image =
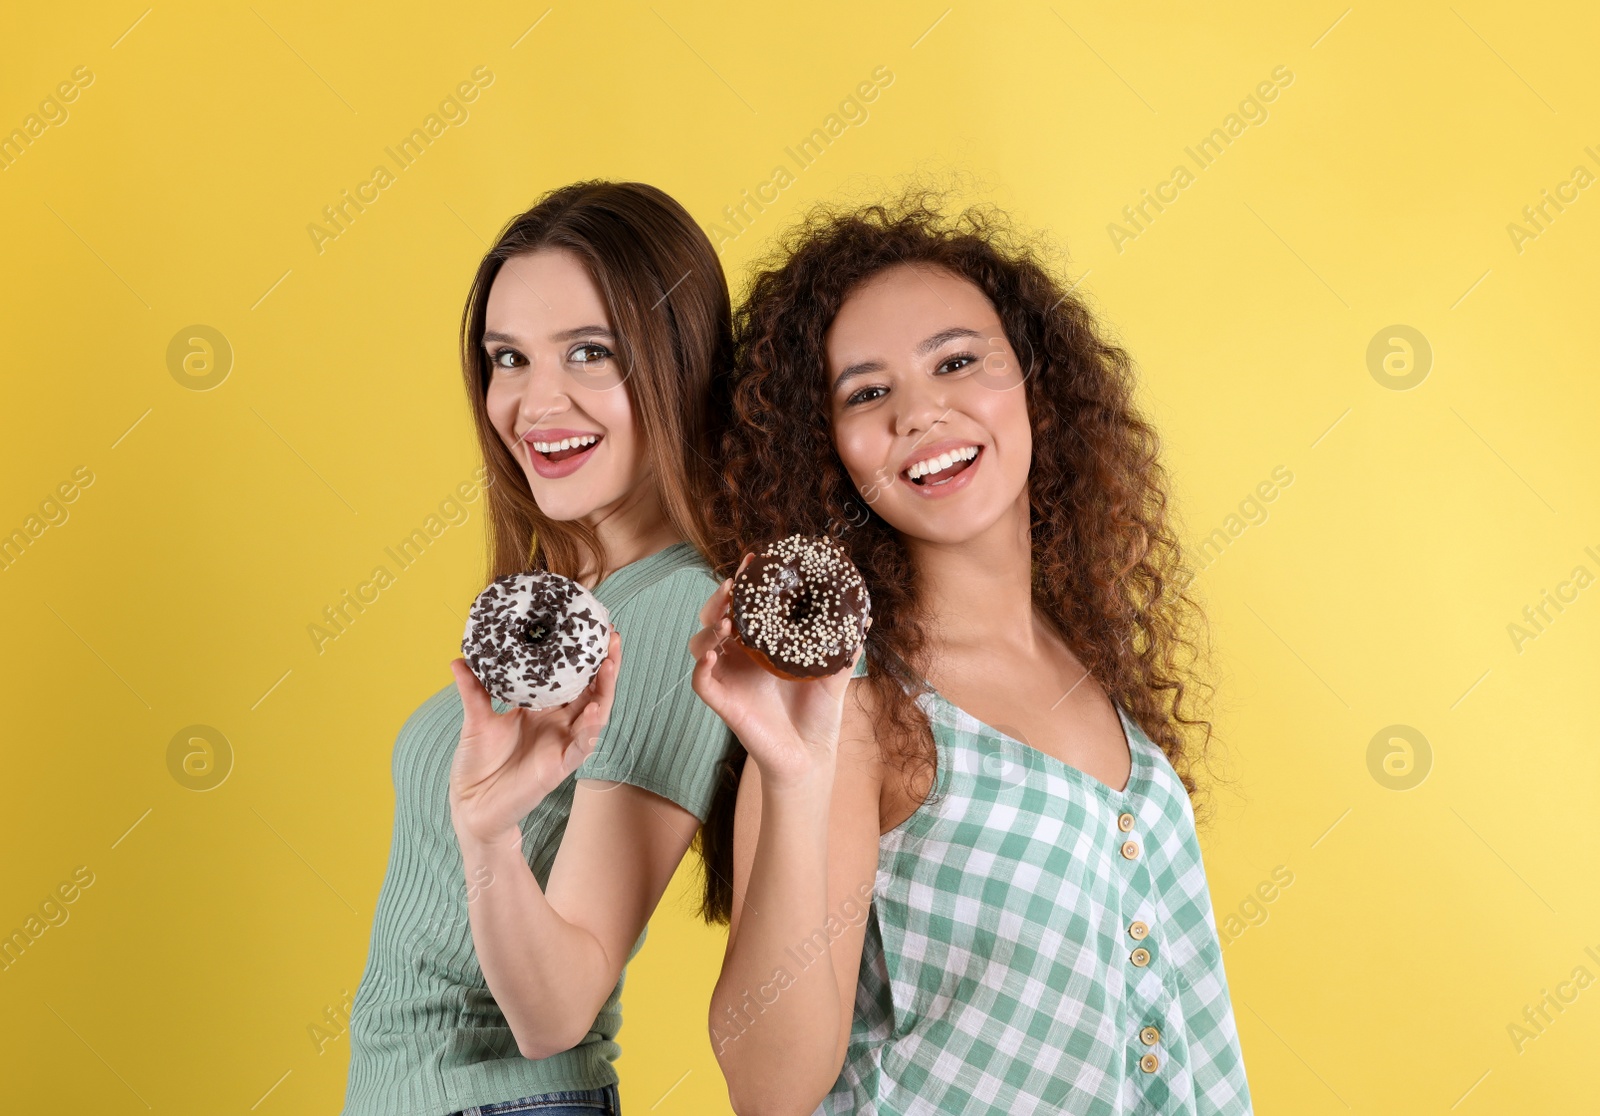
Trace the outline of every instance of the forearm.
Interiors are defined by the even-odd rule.
[[[523,856],[520,831],[513,830],[506,840],[489,845],[458,831],[468,889],[468,909],[476,956],[486,982],[526,1057],[543,1058],[570,1048],[581,1041],[620,974],[592,933],[565,920],[550,904]]]
[[[805,786],[781,789],[763,786],[761,823],[736,937],[731,945],[711,1002],[711,1041],[739,1113],[811,1112],[837,1077],[841,1008],[838,982],[827,951],[828,828],[833,772],[831,765]]]

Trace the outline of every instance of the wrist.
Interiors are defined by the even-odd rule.
[[[452,821],[460,849],[465,857],[469,852],[480,859],[489,859],[508,850],[515,850],[520,857],[522,845],[522,833],[518,825],[489,827],[471,825],[453,816]]]
[[[836,766],[835,757],[829,753],[814,757],[811,762],[802,766],[786,766],[782,769],[769,770],[763,767],[761,771],[763,798],[772,798],[795,802],[826,802],[831,798]]]

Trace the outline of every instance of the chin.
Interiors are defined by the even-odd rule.
[[[959,514],[950,515],[930,514],[924,509],[916,509],[908,513],[882,516],[895,531],[906,538],[923,542],[947,545],[961,544],[978,537],[989,524],[988,518],[981,522],[976,517]]]
[[[545,518],[553,522],[575,522],[583,519],[594,509],[587,507],[576,508],[560,507],[549,507],[544,503],[536,500],[540,511]]]
[[[959,546],[973,541],[982,534],[983,529],[981,525],[940,521],[936,522],[912,524],[910,530],[900,529],[899,533],[905,537],[919,542],[944,546]]]
[[[919,502],[887,509],[879,505],[876,510],[895,531],[908,538],[941,545],[957,545],[977,539],[995,527],[1015,501],[985,497],[980,491],[961,494],[969,499],[961,499],[959,504],[927,506]]]
[[[551,520],[565,522],[587,519],[619,503],[627,491],[622,485],[597,486],[590,480],[577,481],[573,478],[555,481],[545,478],[537,478],[538,483],[529,486],[541,513]]]
[[[561,492],[559,486],[553,486],[542,480],[537,484],[530,486],[534,500],[540,511],[546,518],[559,522],[566,522],[580,519],[594,511],[597,507],[585,492]]]

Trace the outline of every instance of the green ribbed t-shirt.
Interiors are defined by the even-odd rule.
[[[622,976],[580,1045],[546,1059],[527,1060],[487,986],[475,954],[467,908],[465,872],[448,805],[448,775],[464,717],[459,693],[453,683],[428,698],[404,723],[396,740],[392,765],[396,810],[390,855],[375,914],[369,954],[350,1017],[351,1057],[344,1116],[444,1116],[459,1110],[548,1092],[597,1088],[616,1083]],[[690,544],[680,542],[613,572],[593,590],[624,637],[624,657],[610,719],[592,755],[521,822],[524,853],[541,887],[545,886],[564,832],[578,778],[617,780],[639,786],[673,801],[704,821],[731,736],[722,721],[693,693],[688,639],[699,629],[698,612],[717,584],[713,574]],[[629,960],[646,940],[642,931]],[[496,712],[510,707],[495,699]]]

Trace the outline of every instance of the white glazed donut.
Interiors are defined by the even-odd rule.
[[[500,576],[488,585],[473,602],[460,650],[474,674],[492,696],[514,705],[539,710],[564,704],[577,697],[592,680],[607,655],[611,628],[608,611],[586,588],[569,578],[543,571]]]

